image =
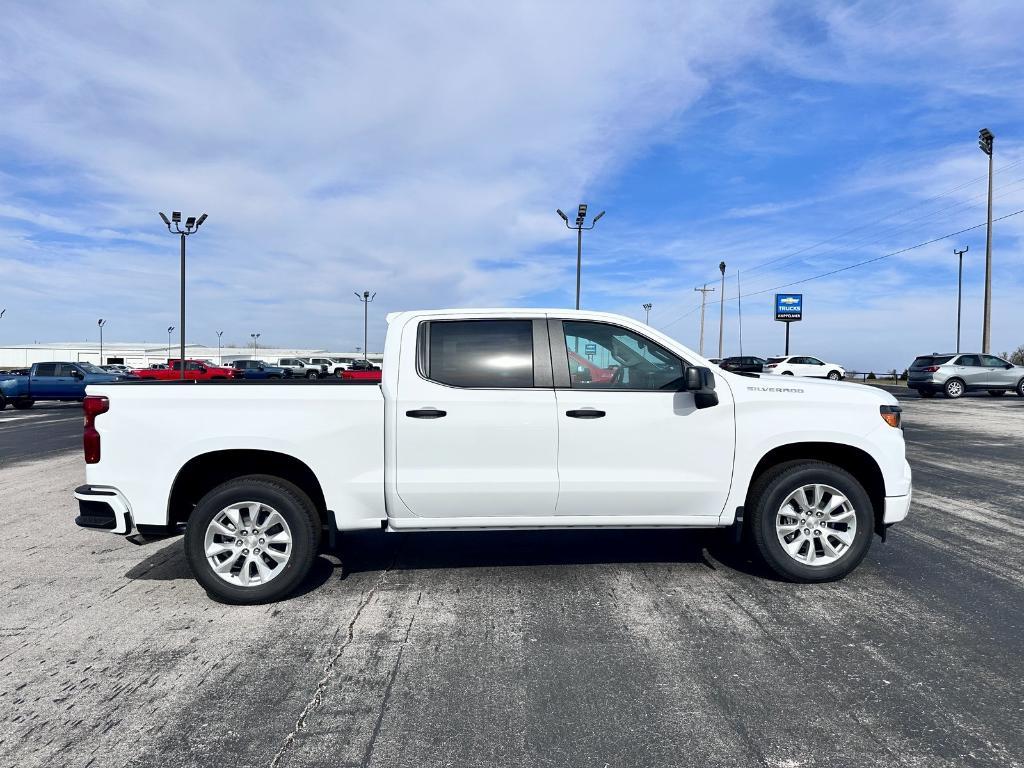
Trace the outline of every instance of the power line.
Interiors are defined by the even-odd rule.
[[[902,209],[900,209],[880,218],[869,221],[841,232],[833,236],[791,252],[789,252],[749,267],[740,267],[748,274],[788,258],[802,254],[837,240],[849,234],[857,232],[942,198],[973,184],[986,179],[987,174],[964,182],[939,194]],[[996,169],[998,171],[1005,171],[1024,163],[1023,158]],[[919,218],[925,218],[946,209],[940,209]]]
[[[948,233],[914,245],[809,277],[764,289],[747,293],[742,293],[742,297],[750,297],[801,284],[833,275],[924,247],[931,244],[971,231],[987,226],[985,222],[953,232]],[[702,305],[698,305],[692,309],[672,320],[659,326],[659,330],[663,330],[697,311]],[[993,222],[1004,220],[1024,213],[1024,208],[994,219]],[[741,293],[734,297],[725,297],[707,302],[712,304],[718,301],[740,299]]]

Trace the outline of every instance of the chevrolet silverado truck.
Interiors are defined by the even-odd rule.
[[[864,385],[710,371],[707,360],[643,323],[615,315],[584,311],[508,309],[406,312],[389,315],[381,382],[242,382],[121,383],[91,386],[84,404],[86,484],[76,489],[80,525],[122,534],[184,531],[184,551],[194,576],[213,598],[231,603],[255,603],[280,599],[305,578],[322,543],[348,531],[378,529],[398,533],[428,530],[590,528],[732,528],[780,577],[802,583],[844,578],[864,559],[874,535],[906,517],[911,499],[911,470],[905,459],[900,409],[892,395]],[[572,363],[570,349],[590,349],[589,360],[609,373],[598,377]]]
[[[82,401],[86,395],[86,389],[89,384],[116,382],[130,377],[125,374],[112,374],[90,363],[62,362],[43,362],[33,364],[26,375],[0,375],[0,411],[10,404],[16,409],[23,410],[30,408],[38,401]]]

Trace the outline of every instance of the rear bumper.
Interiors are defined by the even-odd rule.
[[[924,391],[939,392],[943,390],[943,384],[930,379],[918,380],[908,379],[907,384],[908,388],[920,391]]]
[[[134,527],[130,504],[120,491],[112,487],[85,485],[75,488],[74,495],[79,504],[79,513],[74,522],[81,527],[104,530],[117,534],[126,535],[132,532]]]

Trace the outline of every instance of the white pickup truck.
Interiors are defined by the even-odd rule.
[[[891,395],[866,385],[710,371],[706,359],[642,323],[615,315],[583,311],[504,309],[406,312],[389,316],[382,382],[158,382],[128,382],[88,387],[84,441],[88,484],[76,489],[80,524],[121,534],[167,532],[184,526],[186,556],[195,576],[212,597],[234,603],[276,600],[296,588],[311,567],[325,533],[366,529],[393,531],[597,527],[736,528],[776,573],[795,582],[841,579],[862,561],[874,535],[906,517],[912,486],[897,402]]]

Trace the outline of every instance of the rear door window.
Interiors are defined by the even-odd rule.
[[[44,363],[36,365],[35,374],[38,377],[53,377],[57,375],[57,363]]]
[[[426,354],[420,364],[422,373],[427,379],[452,386],[471,388],[526,388],[534,386],[533,325],[532,320],[495,320],[437,321],[424,324]]]
[[[957,361],[956,365],[972,367],[980,367],[980,360],[978,355],[962,355]]]

